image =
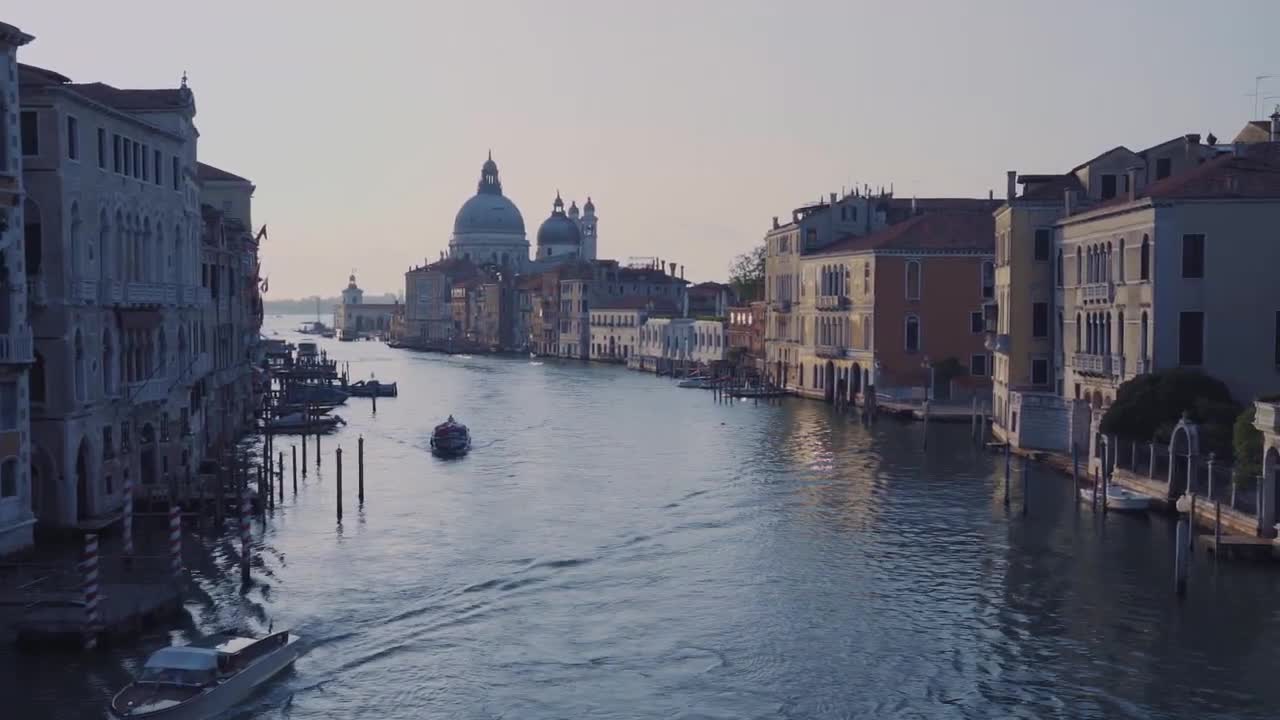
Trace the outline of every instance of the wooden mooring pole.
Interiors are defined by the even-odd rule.
[[[1185,514],[1180,513],[1177,525],[1175,547],[1175,593],[1179,596],[1185,595],[1188,577],[1189,561],[1189,552],[1188,537],[1190,533],[1188,520]]]
[[[336,512],[337,520],[341,522],[343,514],[342,471],[342,450],[340,446],[335,450],[336,462]]]
[[[1221,546],[1222,531],[1221,516],[1222,505],[1221,501],[1215,501],[1214,534],[1214,549],[1215,561],[1218,559],[1222,551]]]
[[[1020,465],[1022,480],[1022,492],[1023,496],[1022,515],[1027,515],[1029,511],[1029,468],[1026,456],[1021,457]]]
[[[247,586],[251,583],[251,502],[249,497],[242,487],[241,492],[240,517],[241,555],[241,575],[242,585]]]
[[[364,503],[364,440],[362,434],[358,438],[358,502],[361,507]]]
[[[1078,447],[1078,443],[1072,442],[1071,448],[1072,468],[1073,489],[1075,504],[1078,510],[1079,498],[1079,489],[1080,489],[1078,472],[1079,468]]]
[[[321,434],[317,430],[315,437],[315,456],[317,469],[321,466]]]
[[[85,628],[84,633],[84,649],[89,650],[96,648],[99,625],[99,553],[98,536],[94,533],[85,534],[80,565]]]
[[[306,461],[307,459],[307,435],[304,429],[302,436],[302,475],[305,480],[307,473]]]
[[[298,478],[297,465],[297,444],[291,446],[291,466],[293,491],[296,496],[297,490],[297,482]]]
[[[1007,438],[1004,447],[1004,481],[1003,504],[1007,509],[1010,504],[1011,463],[1011,447]]]

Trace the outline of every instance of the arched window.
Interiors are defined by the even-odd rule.
[[[1148,357],[1148,313],[1144,310],[1141,315],[1140,320],[1139,353],[1139,359],[1145,363]],[[1150,372],[1150,367],[1146,369]]]
[[[104,394],[108,396],[113,395],[115,391],[115,384],[116,380],[115,375],[114,348],[110,329],[108,328],[103,331],[102,355],[101,361],[103,374],[102,381]]]
[[[175,283],[183,285],[191,284],[187,277],[187,261],[181,225],[175,225],[173,243],[173,275]]]
[[[1056,285],[1059,287],[1063,287],[1064,283],[1064,256],[1063,251],[1060,247],[1057,252],[1056,275]]]
[[[1106,282],[1110,282],[1114,276],[1113,257],[1113,246],[1111,242],[1107,242],[1104,258],[1104,264],[1102,277],[1099,281]]]
[[[83,339],[81,331],[77,330],[74,337],[74,369],[75,397],[78,403],[85,402],[87,394],[86,360]]]
[[[42,264],[43,234],[42,218],[39,207],[28,197],[23,202],[24,242],[26,276],[30,277],[40,274]]]
[[[111,249],[110,223],[106,210],[102,209],[99,215],[99,278],[101,282],[110,279],[111,270],[110,263],[113,256]]]
[[[863,283],[862,292],[865,294],[870,292],[870,262],[863,262]]]
[[[921,266],[919,260],[908,260],[905,267],[906,277],[906,300],[919,300],[921,295]]]
[[[905,320],[904,336],[905,340],[904,346],[907,352],[918,352],[921,347],[921,331],[919,318],[915,315],[908,315]]]
[[[1122,238],[1119,242],[1118,266],[1117,271],[1116,278],[1120,283],[1124,283],[1126,279],[1125,257],[1126,253],[1126,241]]]
[[[1118,312],[1116,329],[1115,344],[1119,355],[1125,355],[1125,318],[1123,310]]]
[[[1083,322],[1081,313],[1077,313],[1077,316],[1075,326],[1075,352],[1078,353],[1084,352],[1082,345]]]
[[[1140,248],[1140,280],[1146,281],[1150,279],[1150,244],[1148,235],[1144,233]]]
[[[1076,267],[1076,282],[1077,286],[1083,284],[1083,267],[1082,250],[1080,246],[1077,246]]]
[[[1112,316],[1110,312],[1106,312],[1104,316],[1102,354],[1107,355],[1111,355],[1112,345]]]

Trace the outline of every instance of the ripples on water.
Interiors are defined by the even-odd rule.
[[[620,369],[551,361],[412,354],[369,343],[327,345],[359,375],[399,381],[401,397],[380,401],[376,418],[361,398],[339,411],[351,424],[323,443],[325,462],[257,533],[256,585],[242,596],[236,583],[237,542],[206,534],[188,544],[195,585],[188,604],[199,630],[239,623],[297,627],[313,646],[292,672],[243,707],[237,718],[439,718],[1275,717],[1280,693],[1271,677],[1280,629],[1275,609],[1280,584],[1266,567],[1197,561],[1190,596],[1179,606],[1171,596],[1170,527],[1163,518],[1097,517],[1072,505],[1069,482],[1033,466],[1030,515],[1021,516],[1020,467],[1014,466],[1013,507],[1003,508],[1002,465],[968,445],[965,427],[934,426],[928,452],[921,451],[921,428],[885,421],[868,430],[812,402],[716,404],[709,392],[677,389],[669,381]],[[146,653],[170,639],[161,633],[96,657],[0,655],[0,684],[29,717],[91,717]],[[471,426],[477,449],[466,459],[443,463],[428,456],[426,432],[451,411]],[[332,451],[340,442],[347,452],[345,522],[334,522]],[[358,433],[367,436],[367,505],[356,508],[352,452]]]

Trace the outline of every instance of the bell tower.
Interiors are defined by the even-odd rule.
[[[579,222],[582,248],[581,255],[582,259],[593,260],[597,259],[597,235],[598,219],[595,212],[595,206],[589,195],[583,207],[583,213]]]

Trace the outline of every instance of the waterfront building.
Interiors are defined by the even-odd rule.
[[[766,305],[764,301],[756,301],[748,304],[728,308],[727,343],[728,347],[727,358],[735,368],[736,374],[746,377],[758,377],[763,374],[764,366]]]
[[[693,349],[694,320],[682,317],[649,317],[641,327],[639,337],[638,362],[628,363],[631,368],[662,374],[683,374],[694,368]]]
[[[218,458],[247,430],[252,428],[264,386],[255,373],[255,365],[261,361],[261,328],[263,316],[259,264],[259,244],[266,232],[252,233],[250,227],[250,206],[255,187],[249,180],[219,170],[212,175],[223,178],[211,191],[201,182],[202,220],[200,309],[202,316],[193,342],[198,345],[189,370],[194,382],[190,415],[181,415],[181,434],[195,436],[206,457]]]
[[[439,261],[412,268],[406,273],[404,321],[404,333],[400,338],[401,342],[417,347],[444,349],[454,336],[454,320],[452,306],[452,290],[456,282],[467,279],[479,272],[472,262],[464,258],[442,258]]]
[[[1197,369],[1222,380],[1240,403],[1275,391],[1280,349],[1280,288],[1273,281],[1272,270],[1280,261],[1280,247],[1265,240],[1280,224],[1280,142],[1241,144],[1202,163],[1199,158],[1218,149],[1200,145],[1198,136],[1188,135],[1183,142],[1185,171],[1148,173],[1149,185],[1141,182],[1143,167],[1131,169],[1127,189],[1091,207],[1076,209],[1073,195],[1065,195],[1063,216],[1056,224],[1056,245],[1062,257],[1058,277],[1065,370],[1064,397],[1088,401],[1097,410],[1110,404],[1120,383],[1146,371],[1177,367]]]
[[[945,399],[987,392],[989,359],[984,346],[983,328],[972,320],[976,312],[980,318],[985,297],[990,294],[993,220],[990,212],[967,210],[940,210],[907,219],[867,235],[849,237],[801,259],[799,296],[809,299],[798,315],[797,369],[792,390],[805,396],[855,403],[868,390],[902,399]],[[933,372],[949,366],[954,374]]]
[[[629,363],[639,350],[639,330],[650,316],[662,315],[667,317],[674,316],[678,310],[672,301],[636,295],[628,295],[620,297],[607,297],[593,305],[590,314],[591,337],[590,360],[609,362]]]
[[[1068,194],[1076,209],[1110,201],[1161,179],[1189,170],[1217,151],[1199,144],[1197,135],[1181,136],[1136,153],[1122,146],[1111,149],[1061,174],[1020,175],[1011,170],[1007,176],[1006,202],[995,211],[995,293],[988,301],[984,321],[989,330],[987,347],[992,353],[992,426],[995,437],[1021,447],[1064,451],[1068,446],[1068,406],[1062,402],[1065,363],[1060,362],[1064,312],[1057,295],[1064,260],[1055,240],[1055,225],[1066,209]],[[1016,185],[1024,186],[1020,196]]]
[[[690,355],[694,364],[700,368],[715,371],[721,370],[727,349],[726,326],[725,320],[715,319],[693,318]]]
[[[13,26],[0,22],[0,284],[5,289],[0,294],[0,556],[32,545],[36,513],[30,475],[30,413],[27,369],[33,359],[33,339],[25,291],[24,208],[23,156],[30,148],[27,144],[33,136],[21,132],[21,123],[29,122],[34,117],[24,113],[19,116],[9,110],[20,106],[17,51],[35,38]]]
[[[45,527],[98,526],[119,509],[126,480],[137,482],[148,492],[190,473],[198,447],[181,422],[189,418],[197,379],[192,370],[201,317],[197,255],[201,221],[196,166],[195,102],[189,87],[138,90],[117,88],[101,83],[75,83],[53,71],[23,65],[20,70],[25,198],[23,205],[26,299],[36,338],[29,393],[32,410],[31,486],[38,519]]]
[[[348,286],[341,291],[341,303],[334,308],[334,328],[341,340],[352,340],[367,336],[383,336],[390,333],[394,316],[402,311],[399,303],[365,303],[363,299],[363,290],[358,287],[354,273],[349,278]]]
[[[765,299],[767,303],[766,330],[766,370],[773,382],[801,394],[822,396],[802,383],[800,367],[802,354],[812,358],[814,352],[802,353],[803,346],[814,337],[804,331],[815,324],[817,315],[815,296],[802,294],[802,258],[846,238],[864,236],[919,215],[941,212],[990,212],[997,204],[991,199],[951,198],[899,199],[889,190],[872,191],[869,187],[841,195],[832,192],[827,200],[793,209],[791,222],[782,225],[775,216],[772,227],[765,235],[766,257]]]

